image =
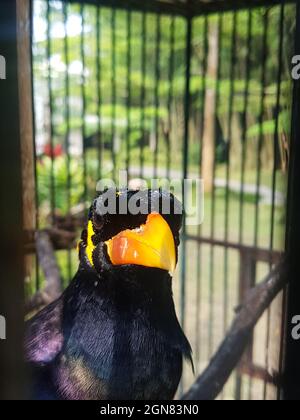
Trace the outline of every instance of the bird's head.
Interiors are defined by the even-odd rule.
[[[182,205],[172,194],[158,190],[134,191],[109,189],[99,195],[94,201],[91,207],[86,228],[83,232],[79,246],[80,263],[94,269],[100,274],[107,270],[120,269],[124,266],[127,270],[132,267],[155,268],[166,272],[173,273],[176,267],[178,257],[179,233],[182,223]]]

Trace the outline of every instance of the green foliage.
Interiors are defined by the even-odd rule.
[[[40,158],[37,163],[38,189],[38,195],[39,203],[42,208],[49,205],[51,190],[51,179],[53,174],[55,194],[55,208],[65,214],[68,210],[68,194],[70,195],[70,205],[73,206],[77,205],[82,200],[83,192],[83,165],[76,159],[71,159],[69,169],[70,177],[71,181],[70,186],[70,192],[68,193],[68,166],[66,159],[63,157],[59,157],[55,158],[52,165],[51,159],[48,157]]]
[[[186,59],[186,21],[181,18],[174,18],[174,46],[170,45],[172,24],[172,17],[146,14],[146,32],[143,34],[143,14],[132,12],[128,29],[128,12],[102,7],[99,13],[99,41],[97,37],[97,6],[84,5],[82,17],[80,5],[66,3],[68,38],[64,37],[64,23],[63,2],[53,0],[50,4],[50,42],[48,46],[47,37],[37,33],[41,28],[35,24],[34,61],[34,75],[38,93],[48,103],[48,70],[47,51],[49,46],[53,103],[54,143],[63,142],[69,125],[72,134],[84,129],[87,136],[95,134],[101,127],[101,133],[107,147],[112,141],[113,130],[121,145],[119,161],[124,163],[124,149],[128,136],[132,156],[138,156],[142,133],[147,133],[146,144],[156,131],[157,121],[160,146],[165,140],[162,128],[171,126],[171,150],[178,152],[182,150],[183,131]],[[205,71],[205,21],[203,17],[196,18],[193,24],[192,71],[190,83],[192,115],[190,125],[194,132],[200,133],[201,114],[204,108],[203,89],[219,89],[219,100],[217,115],[223,138],[227,136],[230,103],[233,99],[233,113],[237,116],[236,121],[242,121],[245,105],[246,74],[249,69],[249,86],[246,140],[249,144],[247,156],[256,154],[255,143],[251,141],[262,133],[265,147],[269,136],[275,133],[274,115],[277,105],[280,7],[275,6],[268,9],[269,18],[268,33],[268,49],[266,58],[265,87],[261,83],[262,77],[264,18],[266,7],[252,10],[252,27],[251,50],[248,52],[248,11],[237,12],[236,44],[232,45],[234,14],[224,13],[220,50],[220,79],[218,84]],[[289,133],[290,116],[289,107],[291,96],[290,63],[294,16],[294,5],[285,5],[285,18],[283,58],[283,72],[281,76],[279,135]],[[200,147],[198,137],[192,135],[189,154],[190,164],[198,166]],[[46,11],[46,2],[35,0],[35,18],[47,28]],[[219,18],[213,15],[208,18],[208,29],[217,24]],[[262,96],[264,100],[263,125],[259,125]],[[83,119],[82,92],[85,96],[85,114]],[[69,84],[69,97],[66,96],[67,75]],[[171,64],[173,51],[173,74],[170,80]],[[65,118],[67,107],[70,115],[69,122]],[[172,165],[182,160],[176,157],[172,161]],[[248,55],[250,59],[250,69],[246,68]],[[215,150],[219,161],[222,151]],[[81,66],[83,58],[86,67],[83,72]],[[232,55],[234,51],[234,70],[232,70]],[[161,41],[157,47],[159,32]],[[83,57],[80,51],[83,42]],[[237,153],[234,147],[230,153]],[[143,54],[146,58],[143,67]],[[84,31],[81,26],[82,18]]]

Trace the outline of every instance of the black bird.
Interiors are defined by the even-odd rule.
[[[172,293],[172,276],[178,257],[179,233],[182,222],[181,205],[172,194],[151,190],[137,192],[125,190],[121,191],[108,190],[98,196],[91,206],[87,224],[78,247],[80,262],[78,272],[62,296],[26,323],[25,347],[26,359],[30,366],[32,374],[32,399],[139,400],[169,400],[174,397],[182,374],[183,357],[191,360],[191,348],[179,324],[175,311]]]

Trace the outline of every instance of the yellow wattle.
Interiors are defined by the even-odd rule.
[[[90,221],[88,222],[87,231],[87,239],[86,254],[89,261],[92,266],[94,266],[93,259],[93,252],[95,248],[92,238],[95,234],[92,221]]]

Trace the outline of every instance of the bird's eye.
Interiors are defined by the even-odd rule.
[[[103,226],[103,219],[99,214],[95,213],[93,219],[94,228],[97,230],[100,230]]]

